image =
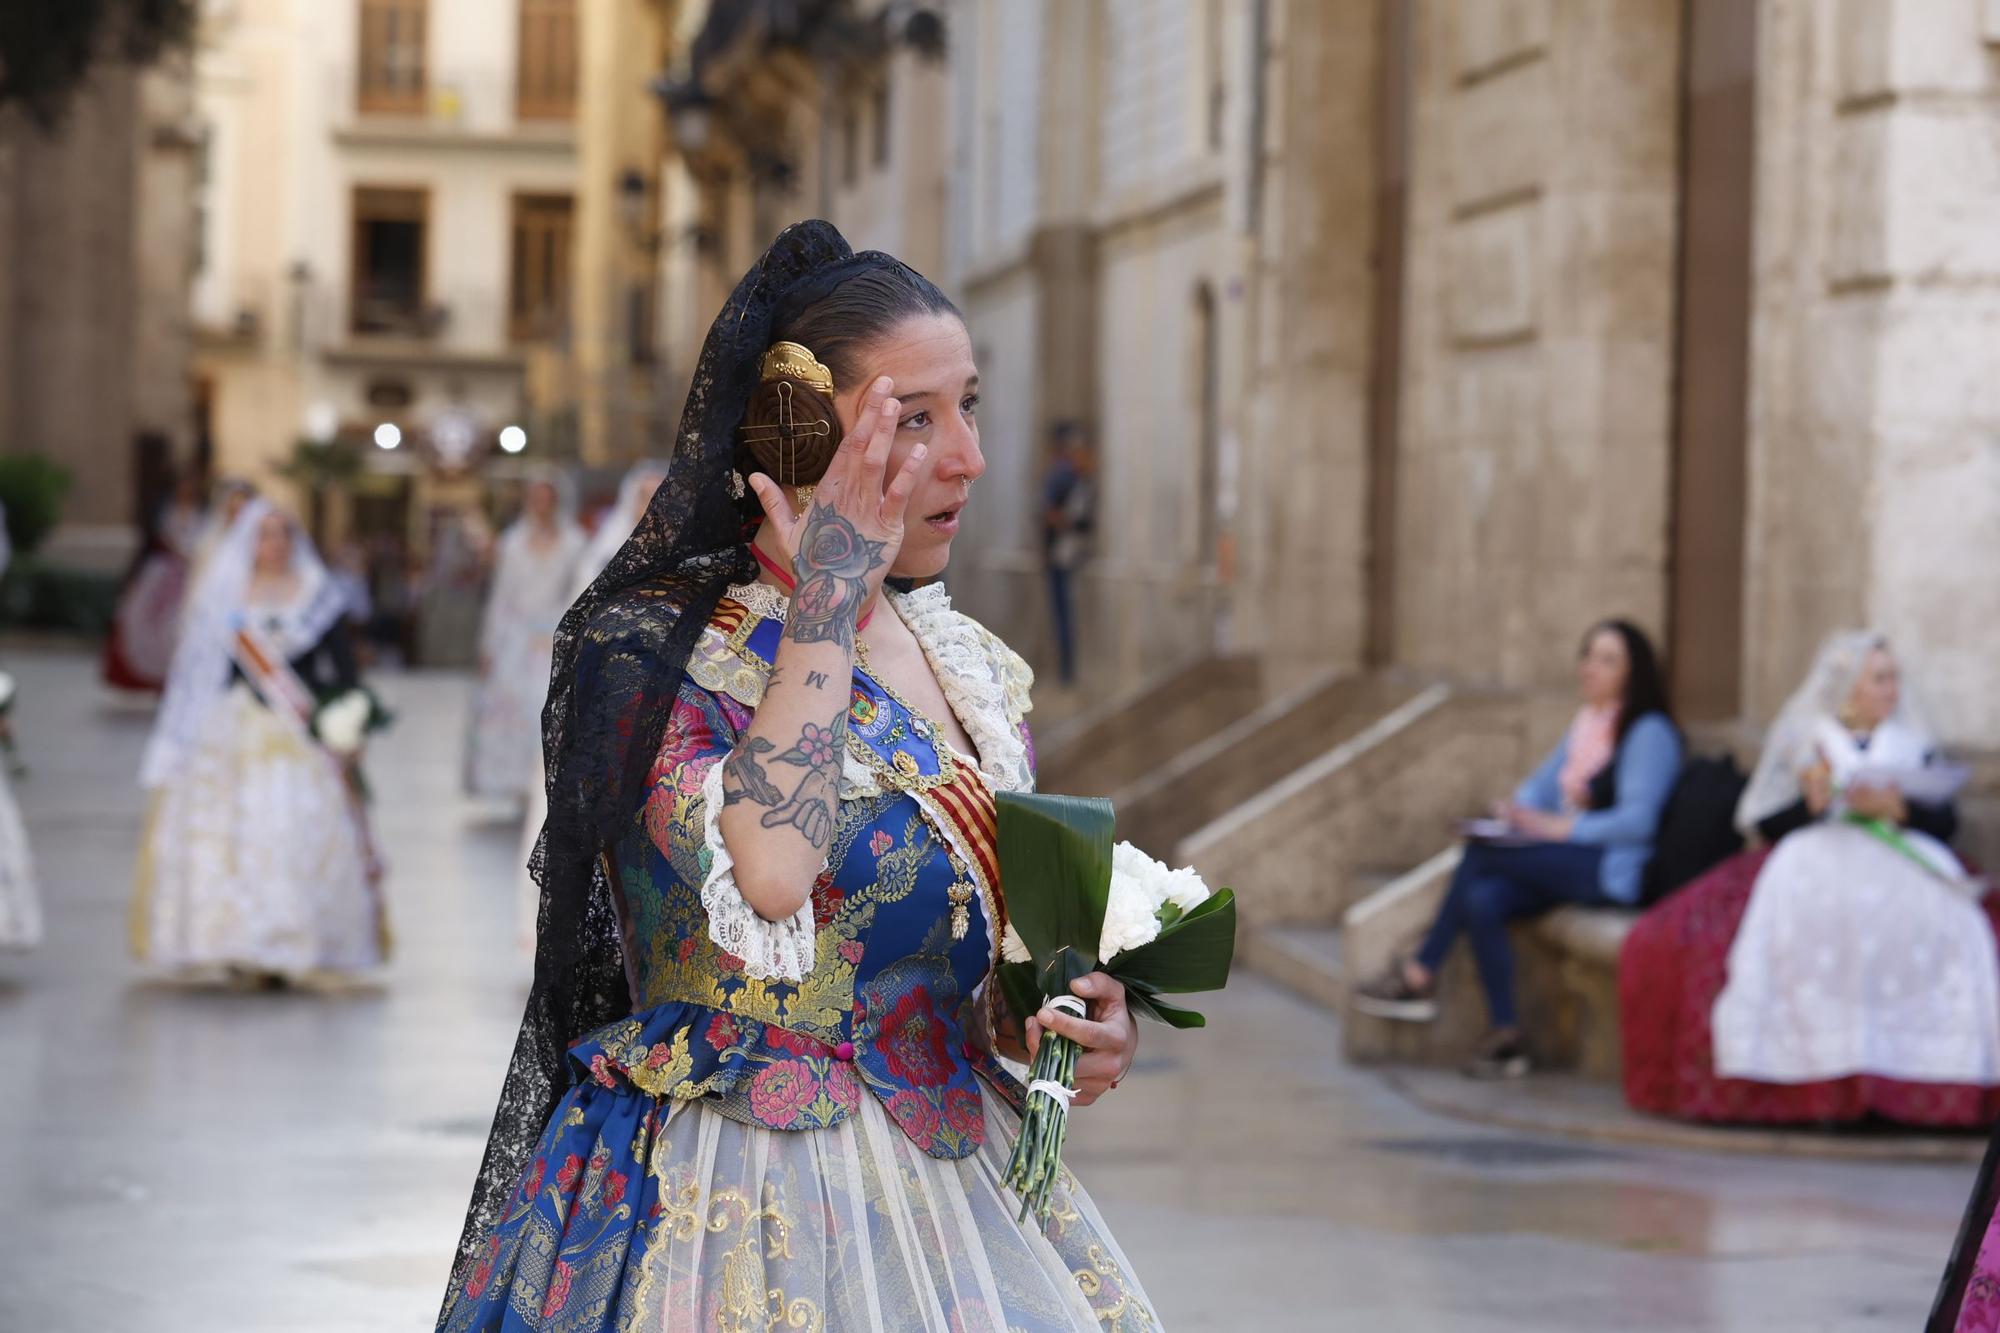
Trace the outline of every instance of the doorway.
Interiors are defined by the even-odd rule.
[[[1678,711],[1688,720],[1725,720],[1740,712],[1742,684],[1748,401],[1755,128],[1756,6],[1733,0],[1688,0],[1683,67],[1683,147],[1668,634],[1671,683]]]

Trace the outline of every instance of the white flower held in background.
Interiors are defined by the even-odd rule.
[[[360,750],[373,709],[368,695],[360,690],[350,690],[322,707],[317,714],[317,730],[322,743],[336,755],[351,756]]]

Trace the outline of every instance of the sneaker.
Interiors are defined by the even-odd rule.
[[[1402,964],[1394,963],[1380,978],[1355,988],[1353,1003],[1358,1012],[1381,1018],[1412,1022],[1430,1022],[1436,1019],[1440,1010],[1432,989],[1419,990],[1407,981]]]
[[[1510,1033],[1494,1033],[1484,1039],[1479,1049],[1461,1071],[1469,1078],[1490,1080],[1517,1079],[1525,1076],[1531,1071],[1531,1064],[1524,1045],[1518,1035]]]

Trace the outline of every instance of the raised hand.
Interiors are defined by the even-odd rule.
[[[906,515],[927,448],[916,444],[893,478],[886,477],[901,404],[890,394],[894,383],[883,375],[869,387],[853,429],[845,436],[803,517],[792,513],[781,486],[761,472],[749,478],[769,525],[792,564],[798,580],[787,635],[801,642],[832,641],[851,647],[856,618],[884,581],[903,542]]]

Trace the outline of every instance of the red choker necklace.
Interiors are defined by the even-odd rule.
[[[790,572],[784,569],[774,561],[753,542],[750,546],[752,555],[762,568],[775,578],[782,586],[788,595],[796,591],[797,580]],[[873,609],[861,616],[856,626],[857,632],[865,629],[872,619]]]

